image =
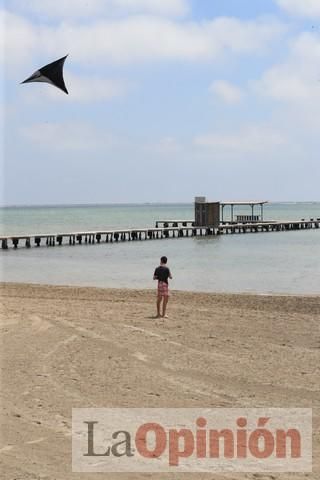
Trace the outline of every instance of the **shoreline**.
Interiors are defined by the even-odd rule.
[[[70,289],[94,290],[122,292],[120,291],[129,292],[135,292],[156,293],[156,287],[144,288],[111,287],[94,286],[90,285],[62,284],[50,284],[44,283],[22,282],[16,282],[0,281],[0,289],[4,287],[36,287]],[[214,291],[182,290],[170,288],[170,293],[175,294],[188,294],[197,295],[220,296],[238,296],[261,297],[285,297],[292,298],[290,297],[305,298],[320,298],[320,293],[290,293],[282,292],[278,293],[268,292],[256,292],[242,291],[238,292],[218,291]]]

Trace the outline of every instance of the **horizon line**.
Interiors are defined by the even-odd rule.
[[[193,205],[194,201],[190,202],[180,201],[172,202],[120,202],[98,203],[77,203],[45,204],[8,204],[0,205],[0,209],[11,208],[43,208],[80,207],[92,207],[115,206],[144,206],[177,205]],[[270,200],[267,204],[313,204],[320,203],[320,200],[303,200],[299,201],[293,200]]]

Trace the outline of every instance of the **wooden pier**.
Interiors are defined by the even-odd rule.
[[[157,220],[155,226],[156,228],[160,228],[177,227],[181,226],[184,227],[191,227],[195,225],[195,221],[193,220]]]
[[[320,229],[320,218],[307,220],[303,219],[299,221],[269,221],[250,223],[239,223],[229,222],[220,223],[219,227],[196,226],[192,220],[170,220],[157,221],[155,228],[126,229],[114,230],[77,232],[65,233],[0,236],[1,248],[4,250],[11,248],[17,249],[19,245],[30,249],[33,246],[39,247],[42,245],[49,247],[67,245],[82,245],[118,242],[191,237],[202,236],[209,236],[227,234],[264,233],[270,232],[293,231],[309,229]]]

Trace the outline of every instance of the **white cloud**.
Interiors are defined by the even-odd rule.
[[[74,19],[82,17],[86,18],[98,15],[102,17],[108,17],[120,14],[145,13],[157,15],[172,16],[180,16],[186,14],[189,9],[189,4],[188,0],[67,0],[63,1],[55,0],[11,0],[11,5],[20,10],[32,12],[36,14],[50,18],[59,18],[64,19],[69,18]]]
[[[166,19],[142,16],[129,18],[111,22],[101,22],[88,26],[80,26],[76,28],[64,25],[59,28],[54,36],[62,50],[63,44],[77,61],[84,62],[88,60],[94,61],[110,61],[116,63],[133,63],[139,61],[174,60],[201,61],[217,58],[225,53],[230,52],[239,54],[244,53],[260,52],[282,32],[282,27],[277,23],[249,22],[225,18],[202,23],[190,22],[179,23]],[[57,44],[53,43],[52,48],[56,48]]]
[[[229,156],[235,156],[241,159],[243,155],[263,153],[275,149],[286,144],[287,140],[281,133],[267,126],[246,126],[234,132],[213,133],[198,135],[194,140],[194,145],[222,157]]]
[[[45,59],[58,58],[67,53],[71,54],[68,60],[87,67],[97,64],[101,68],[109,63],[130,64],[138,62],[163,60],[206,61],[219,58],[226,54],[238,54],[263,53],[285,30],[281,24],[267,20],[243,21],[232,18],[220,18],[205,22],[176,22],[165,18],[146,16],[137,16],[113,20],[100,20],[85,24],[63,23],[56,26],[46,26],[32,23],[15,15],[7,13],[5,35],[5,60],[9,69],[25,66],[32,56]],[[22,47],[24,54],[20,55]]]
[[[143,149],[145,152],[158,154],[164,157],[179,154],[182,152],[183,148],[182,143],[181,145],[175,137],[167,136],[157,141],[150,143],[146,144]]]
[[[118,80],[105,79],[93,76],[91,77],[87,76],[83,77],[72,75],[70,73],[66,76],[66,80],[72,87],[72,91],[69,97],[73,99],[71,100],[88,102],[97,101],[107,101],[124,95],[128,89],[128,86],[125,82]]]
[[[66,122],[64,123],[45,123],[33,124],[27,127],[22,128],[20,132],[23,138],[36,147],[48,152],[53,151],[66,152],[64,151],[75,152],[90,152],[113,147],[116,142],[115,138],[107,132],[99,129],[88,123],[72,122]]]
[[[15,15],[0,9],[0,22],[3,27],[0,37],[1,66],[19,67],[20,64],[27,64],[32,58],[37,47],[38,41],[37,34],[38,32],[36,27],[22,17]]]
[[[289,13],[294,15],[314,18],[315,17],[320,17],[320,0],[276,0],[278,5]]]
[[[244,94],[242,90],[237,86],[225,81],[220,80],[213,82],[209,89],[213,93],[225,102],[229,104],[235,104],[240,102],[243,98]]]
[[[277,100],[289,102],[292,104],[299,104],[308,102],[309,106],[315,105],[320,99],[320,72],[319,68],[320,62],[320,40],[319,36],[308,33],[302,33],[292,42],[287,60],[281,64],[275,65],[266,71],[259,82],[255,82],[254,87],[259,94],[263,96],[271,97]]]

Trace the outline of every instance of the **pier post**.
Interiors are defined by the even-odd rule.
[[[6,249],[11,248],[11,241],[13,247],[17,249],[20,241],[27,248],[33,247],[33,241],[35,246],[39,247],[42,239],[50,247],[56,244],[60,246],[69,243],[71,245],[86,243],[92,244],[99,243],[105,238],[106,243],[112,242],[155,239],[182,238],[191,236],[208,236],[226,234],[256,233],[307,230],[320,228],[320,218],[311,218],[298,221],[275,221],[255,222],[245,221],[237,223],[224,222],[214,227],[209,226],[209,222],[203,226],[196,226],[195,222],[182,220],[178,221],[156,221],[156,228],[150,228],[133,230],[113,231],[109,230],[101,233],[93,232],[84,232],[75,234],[71,233],[67,234],[43,234],[42,237],[38,236],[23,235],[14,237],[7,237],[3,236],[1,239],[1,249]]]

